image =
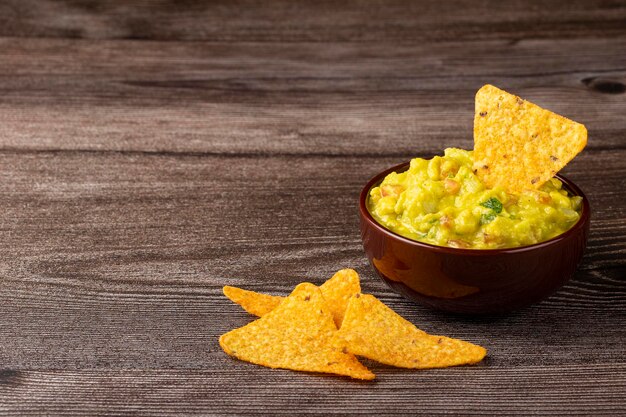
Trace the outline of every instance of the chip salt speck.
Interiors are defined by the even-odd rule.
[[[580,124],[547,110],[491,85],[485,85],[476,93],[474,127],[474,167],[479,178],[489,187],[502,186],[508,193],[517,193],[530,189],[537,189],[556,174],[587,145],[587,131],[584,125]]]
[[[373,296],[363,294],[352,297],[349,302],[341,329],[334,335],[333,342],[338,348],[345,348],[348,352],[386,364],[398,367],[422,369],[423,368],[436,368],[475,363],[481,361],[486,354],[486,350],[482,347],[463,341],[442,336],[430,335],[418,329],[411,323],[400,316]]]
[[[337,331],[332,315],[326,305],[319,288],[309,283],[302,283],[274,310],[257,320],[243,327],[230,331],[219,338],[220,345],[226,353],[239,359],[272,368],[281,368],[302,371],[329,373],[349,376],[353,378],[367,380],[374,379],[374,374],[361,364],[354,356],[331,345],[331,338]]]

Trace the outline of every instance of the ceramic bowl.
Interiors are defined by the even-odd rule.
[[[361,233],[365,252],[372,266],[380,277],[395,291],[412,300],[429,307],[450,312],[474,314],[499,313],[513,310],[541,301],[566,283],[573,274],[582,258],[586,245],[590,221],[590,207],[587,198],[577,186],[563,176],[556,176],[570,194],[583,197],[581,217],[573,227],[562,234],[547,241],[527,246],[513,248],[486,250],[443,247],[420,242],[398,235],[378,223],[367,210],[367,200],[371,189],[379,184],[391,172],[402,172],[408,169],[409,161],[384,171],[372,178],[361,191],[359,204]]]

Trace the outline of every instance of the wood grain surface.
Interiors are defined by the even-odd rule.
[[[555,415],[626,415],[626,104],[626,1],[478,2],[329,2],[57,1],[11,0],[0,2],[0,415],[358,414]],[[587,254],[571,282],[539,305],[501,316],[463,317],[428,310],[396,296],[376,277],[363,254],[358,227],[357,196],[365,182],[377,172],[415,156],[431,156],[450,146],[472,148],[473,93],[489,82],[585,124],[590,133],[588,148],[562,172],[586,191],[594,211]],[[225,284],[283,295],[303,279],[319,283],[345,266],[358,270],[363,287],[424,330],[476,342],[490,349],[488,358],[477,366],[412,372],[367,362],[378,378],[371,384],[336,377],[267,369],[230,359],[217,345],[219,335],[252,319],[220,294]]]

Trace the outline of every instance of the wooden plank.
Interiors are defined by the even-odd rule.
[[[363,287],[389,303],[394,309],[426,330],[463,338],[486,345],[492,350],[491,362],[497,366],[617,363],[625,358],[623,321],[626,316],[624,217],[624,199],[620,189],[624,152],[591,151],[592,163],[571,164],[570,176],[589,192],[595,212],[587,257],[572,282],[543,304],[504,317],[460,318],[426,310],[394,295],[375,276],[362,253],[356,207],[357,194],[370,175],[398,161],[392,158],[289,156],[260,157],[160,155],[106,152],[22,152],[0,152],[0,195],[3,201],[0,234],[4,247],[0,268],[1,366],[14,370],[44,369],[205,368],[226,359],[216,343],[219,334],[249,321],[249,317],[221,295],[221,286],[231,284],[284,295],[301,280],[321,282],[342,267],[354,267],[363,275]],[[238,373],[242,366],[233,364],[228,369]]]
[[[207,278],[202,282],[198,279],[183,288],[182,271],[172,273],[173,265],[164,265],[167,275],[159,278],[157,283],[138,282],[137,274],[126,277],[125,289],[111,291],[110,286],[122,287],[122,275],[112,284],[93,279],[81,285],[66,278],[29,283],[30,293],[24,283],[8,282],[3,290],[2,364],[4,368],[12,370],[47,369],[204,369],[218,367],[244,378],[251,366],[229,361],[216,342],[220,334],[249,323],[252,318],[224,298],[220,291],[223,281],[284,295],[301,277],[292,278],[281,267],[275,274],[244,272],[233,279]],[[581,271],[571,284],[546,302],[507,316],[494,317],[460,318],[427,310],[398,297],[382,287],[369,268],[359,262],[354,265],[362,274],[364,290],[375,294],[399,313],[426,331],[449,335],[484,345],[491,352],[486,367],[513,368],[517,366],[565,366],[597,364],[622,364],[626,353],[623,342],[626,332],[621,324],[625,318],[624,291],[617,278],[593,281]],[[467,378],[481,378],[483,367],[471,370]],[[373,371],[381,370],[381,365],[372,364]],[[458,371],[452,369],[442,374],[453,374]],[[111,269],[123,269],[116,263]],[[318,283],[323,280],[308,277]],[[100,284],[104,289],[92,289]]]
[[[245,0],[223,2],[179,1],[162,0],[145,2],[119,0],[106,2],[66,0],[7,0],[0,5],[0,36],[81,38],[102,39],[118,38],[133,39],[236,41],[292,42],[299,41],[350,41],[357,42],[386,40],[401,41],[438,41],[442,40],[546,38],[582,38],[623,36],[626,25],[626,5],[620,1],[605,0],[590,2],[582,0],[567,1],[516,0],[504,3],[494,0],[468,3],[462,0],[439,2],[371,1],[316,2],[280,0],[269,3]]]
[[[600,92],[609,83],[622,87],[626,82],[626,39],[608,42],[604,39],[504,42],[459,42],[394,45],[386,43],[348,44],[256,44],[50,40],[21,40],[0,39],[0,119],[3,129],[0,145],[3,149],[58,149],[163,151],[207,153],[371,155],[410,155],[419,152],[437,152],[447,146],[472,147],[473,95],[484,83],[493,83],[589,126],[590,148],[623,149],[626,117],[626,95]]]
[[[361,188],[370,176],[404,159],[393,157],[331,157],[301,156],[251,157],[195,156],[100,152],[1,152],[0,165],[3,180],[0,184],[4,212],[0,220],[0,228],[9,256],[3,262],[42,255],[86,250],[84,246],[107,249],[158,249],[160,245],[206,245],[211,243],[256,246],[260,243],[307,243],[309,238],[326,239],[352,237],[351,242],[358,242],[356,200]],[[588,158],[567,166],[566,174],[588,192],[599,233],[607,237],[620,232],[619,227],[624,220],[624,197],[619,186],[622,180],[624,152],[590,151]],[[62,232],[68,229],[76,230],[75,239],[68,240]],[[50,230],[42,239],[40,232],[42,226]]]
[[[503,368],[491,365],[449,370],[412,371],[383,368],[378,370],[379,380],[372,383],[355,382],[341,378],[258,368],[249,364],[237,363],[238,371],[230,369],[229,359],[224,359],[205,370],[137,370],[27,371],[5,372],[0,380],[4,390],[0,392],[0,411],[10,411],[24,415],[58,414],[69,415],[153,415],[158,416],[188,414],[216,415],[235,414],[287,414],[354,415],[358,414],[393,415],[500,415],[504,409],[507,415],[567,415],[572,416],[595,415],[625,415],[626,404],[621,400],[626,389],[626,364],[592,364],[572,366],[516,366]]]

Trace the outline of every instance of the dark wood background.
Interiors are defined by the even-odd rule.
[[[8,0],[0,5],[0,415],[64,414],[167,415],[248,413],[497,414],[626,415],[626,51],[626,1],[359,1],[337,2],[58,1]],[[357,220],[357,194],[372,174],[415,156],[429,156],[451,146],[471,148],[474,92],[490,82],[587,125],[591,137],[585,151],[563,171],[587,193],[594,213],[587,255],[571,282],[543,303],[507,315],[473,318],[453,316],[421,308],[390,292],[375,276],[362,251]],[[368,363],[379,378],[373,383],[263,368],[230,359],[218,347],[217,336],[252,319],[220,294],[225,283],[283,295],[303,279],[318,283],[345,266],[359,270],[365,288],[424,330],[468,340],[488,347],[490,356],[478,366],[426,371],[401,370]]]

